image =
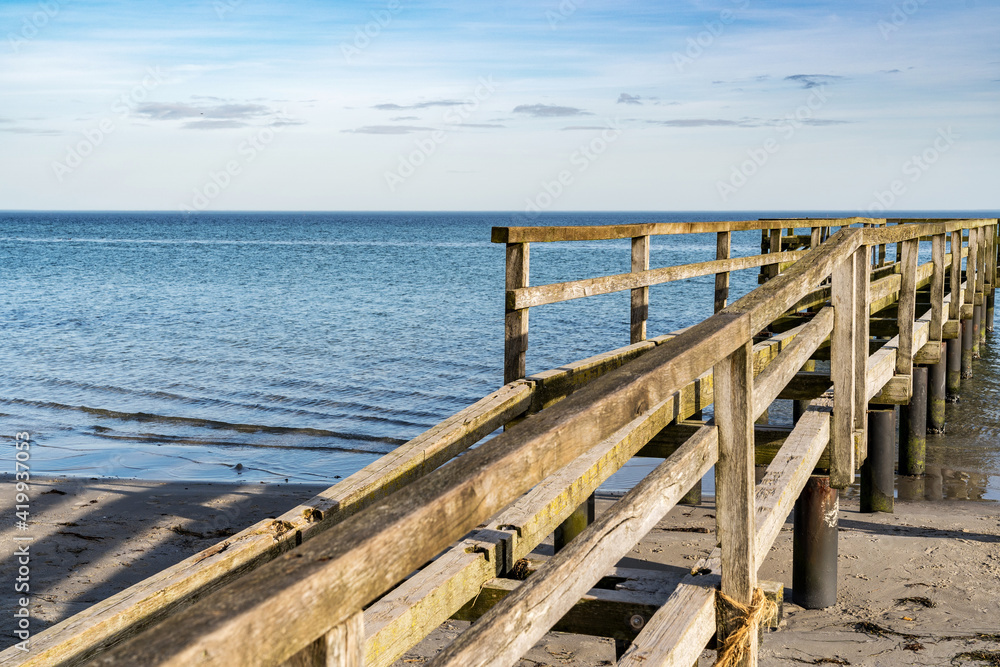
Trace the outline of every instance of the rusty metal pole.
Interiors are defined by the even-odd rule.
[[[946,403],[947,397],[947,366],[946,355],[942,355],[941,360],[936,364],[928,365],[928,403],[927,430],[931,433],[943,433],[945,429]]]
[[[912,393],[909,405],[902,407],[900,418],[899,475],[922,475],[925,471],[928,382],[927,366],[912,366]]]
[[[830,477],[814,475],[810,477],[795,504],[793,543],[793,600],[795,604],[808,609],[820,609],[836,604],[837,590],[838,523],[839,505],[838,489],[830,487]]]
[[[894,406],[873,406],[868,411],[868,456],[861,468],[861,482],[860,511],[864,513],[881,512],[893,513],[894,507],[895,457],[895,440],[896,432]]]
[[[947,398],[948,402],[954,403],[958,402],[960,397],[962,362],[962,344],[961,337],[947,340]]]

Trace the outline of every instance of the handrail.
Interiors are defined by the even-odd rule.
[[[752,421],[758,407],[752,389],[751,338],[817,288],[828,277],[832,278],[833,410],[840,417],[829,425],[831,473],[854,476],[858,426],[869,392],[867,329],[872,245],[904,243],[900,299],[900,353],[916,354],[913,303],[916,286],[916,245],[923,236],[937,237],[933,271],[943,290],[945,233],[962,242],[961,229],[971,228],[970,245],[967,288],[974,298],[996,282],[996,219],[911,224],[884,228],[843,228],[788,269],[706,320],[598,379],[458,459],[372,504],[368,509],[169,618],[154,629],[112,650],[97,665],[275,664],[289,658],[326,633],[345,635],[338,628],[355,627],[361,609],[501,508],[599,442],[646,416],[708,370],[715,368],[720,479],[718,500],[723,549],[720,556],[723,591],[743,598],[755,582],[758,539],[752,531],[753,497]],[[809,331],[810,344],[783,353],[784,364],[795,364],[810,345],[814,349],[826,335],[831,311],[826,311]],[[767,376],[768,393],[781,385],[777,369]],[[962,285],[956,283],[952,261],[952,297],[962,298]],[[809,441],[809,456],[815,455],[822,429]],[[941,319],[946,301],[934,296],[936,317]],[[897,354],[895,371],[905,370]]]

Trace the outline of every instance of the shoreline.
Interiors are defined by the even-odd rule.
[[[948,664],[955,656],[972,651],[1000,651],[1000,504],[992,501],[897,501],[895,514],[860,514],[855,498],[841,500],[837,605],[826,610],[806,610],[792,604],[791,577],[792,528],[786,522],[759,574],[759,579],[784,582],[785,614],[779,631],[767,634],[761,644],[760,665],[825,664],[877,665]],[[31,635],[265,518],[274,517],[328,487],[324,485],[199,482],[177,482],[59,477],[31,481],[29,531],[17,533],[12,522],[0,532],[5,551],[1,569],[5,580],[14,581],[13,536],[31,534]],[[714,503],[707,497],[699,507],[676,506],[625,560],[628,567],[687,568],[714,547]],[[613,664],[613,643],[607,639],[550,633],[523,658],[520,665]],[[450,620],[402,657],[408,665],[429,659],[467,624]],[[2,475],[2,508],[13,516],[14,492],[12,475]],[[6,647],[15,643],[13,618],[7,613],[0,627]],[[617,494],[600,493],[597,511],[609,506]],[[700,664],[710,665],[715,652],[705,651]],[[929,600],[934,606],[899,601],[908,598]],[[551,553],[550,540],[537,551]]]

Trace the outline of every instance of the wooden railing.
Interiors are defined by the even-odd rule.
[[[823,458],[834,486],[848,486],[866,455],[865,408],[871,399],[894,403],[907,394],[913,358],[931,359],[944,338],[957,336],[958,320],[973,317],[973,305],[992,305],[997,253],[995,220],[966,220],[884,226],[885,220],[842,220],[872,228],[841,228],[821,244],[823,229],[839,225],[827,220],[690,223],[688,232],[778,229],[772,261],[748,265],[779,267],[759,288],[684,332],[646,341],[534,381],[517,379],[314,499],[276,520],[263,522],[37,636],[26,664],[259,665],[389,664],[447,618],[475,599],[494,578],[509,572],[616,469],[702,407],[715,403],[715,423],[697,423],[659,467],[501,601],[436,659],[436,665],[511,664],[567,613],[714,464],[719,548],[682,579],[666,599],[640,598],[632,603],[650,611],[639,628],[621,630],[632,645],[619,664],[691,664],[716,632],[716,588],[745,605],[758,585],[756,573],[806,480]],[[795,382],[803,365],[830,339],[831,384],[816,397],[773,457],[763,481],[754,485],[754,419]],[[659,224],[605,228],[503,228],[493,238],[508,244],[508,305],[525,306],[523,321],[507,312],[508,350],[512,320],[527,333],[527,288],[527,243],[565,238],[638,238],[679,228]],[[898,303],[898,334],[870,355],[869,315]],[[810,251],[782,272],[781,229],[811,226]],[[596,283],[638,291],[677,274],[653,274],[641,260],[631,281]],[[811,306],[803,322],[755,344],[755,335]],[[725,257],[695,270],[720,275],[743,267]],[[930,285],[930,310],[918,317],[915,291],[922,282]],[[498,427],[529,412],[536,412],[477,448],[468,448]],[[917,252],[921,238],[932,240],[932,262],[918,267]],[[880,247],[900,243],[899,261],[887,268]],[[0,664],[18,664],[24,656],[10,648]],[[723,611],[724,635],[741,622]],[[969,253],[963,287],[961,259]],[[524,346],[515,355],[523,369]]]

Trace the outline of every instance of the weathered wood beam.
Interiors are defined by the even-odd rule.
[[[462,410],[355,473],[275,519],[263,520],[33,636],[31,655],[27,658],[15,649],[2,652],[0,665],[71,665],[83,663],[113,645],[135,635],[206,594],[292,549],[298,542],[313,537],[431,471],[526,410],[531,402],[531,385],[521,380],[507,385]]]
[[[508,304],[505,311],[504,383],[509,383],[524,377],[526,373],[526,351],[528,347],[529,319],[529,311],[527,307],[515,307]],[[508,292],[527,287],[529,283],[529,243],[510,243],[506,245],[505,288]]]
[[[522,309],[626,290],[632,290],[684,279],[770,265],[776,265],[781,262],[796,261],[807,255],[807,251],[792,252],[717,260],[633,272],[531,287],[508,289],[506,293],[506,303],[508,310]]]
[[[481,621],[467,630],[433,660],[431,665],[471,666],[493,664],[512,664],[540,638],[622,557],[648,532],[691,486],[707,472],[716,460],[718,437],[715,427],[703,427],[690,441],[648,475],[634,488],[552,558],[524,583],[488,612]],[[745,357],[749,373],[749,345]]]
[[[646,331],[649,305],[649,286],[631,289],[631,306],[630,343],[634,344],[645,340],[647,335]],[[647,235],[632,238],[631,273],[639,273],[649,270],[650,237]]]

